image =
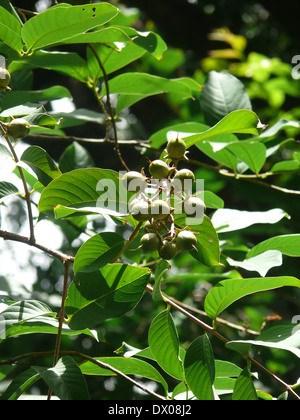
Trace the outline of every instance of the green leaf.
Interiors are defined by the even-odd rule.
[[[247,259],[243,261],[237,261],[230,259],[232,258],[227,258],[227,262],[232,266],[239,267],[244,269],[248,271],[255,271],[259,273],[263,277],[265,277],[269,270],[274,267],[278,267],[282,265],[282,256],[281,252],[277,251],[267,251],[252,258]]]
[[[152,296],[154,301],[157,302],[163,300],[163,297],[161,293],[161,284],[163,280],[165,272],[171,268],[171,266],[168,261],[164,260],[160,260],[157,265],[155,271],[154,275],[154,279],[155,283],[154,284]]]
[[[246,164],[254,173],[258,175],[265,163],[267,156],[267,150],[265,146],[261,143],[254,141],[242,141],[236,142],[230,144],[225,148],[235,155],[238,159]]]
[[[238,377],[242,371],[243,370],[231,362],[220,360],[215,360],[215,377],[218,378],[231,378]]]
[[[253,384],[251,374],[248,368],[245,368],[240,375],[237,380],[234,387],[234,390],[232,399],[238,401],[254,401],[258,400],[258,399],[255,388]]]
[[[126,66],[130,63],[140,58],[145,54],[145,50],[131,42],[122,48],[122,51],[112,49],[100,44],[101,45],[94,44],[93,46],[99,58],[105,69],[106,74],[108,75]],[[99,78],[103,77],[103,72],[99,65],[99,62],[92,51],[89,48],[87,51],[88,65],[90,76],[93,81],[97,81]]]
[[[197,220],[196,218],[191,226],[191,231],[197,233],[197,249],[190,252],[193,257],[202,263],[208,266],[212,266],[219,265],[220,261],[220,248],[218,236],[214,227],[210,219],[206,216],[204,216],[203,220]],[[182,228],[186,227],[186,217],[182,215],[176,215],[175,220],[176,225]]]
[[[66,308],[69,319],[70,328],[75,329],[94,328],[108,319],[120,317],[134,308],[141,299],[150,276],[149,269],[120,264],[107,265],[98,271],[91,273],[78,273],[74,281],[70,286],[66,303]]]
[[[214,226],[218,233],[223,233],[230,232],[246,228],[255,224],[273,224],[277,223],[285,217],[289,217],[285,211],[281,209],[273,209],[269,211],[263,212],[255,212],[243,211],[231,209],[218,209],[214,214],[211,220]]]
[[[200,103],[206,121],[210,126],[215,124],[232,111],[244,109],[252,110],[252,106],[249,97],[246,92],[244,86],[239,79],[232,75],[227,73],[219,73],[215,71],[211,71],[208,75],[206,81],[203,86],[203,89],[200,96]]]
[[[32,319],[27,320],[19,324],[12,324],[6,327],[5,334],[5,339],[18,336],[30,334],[50,334],[57,335],[59,326],[59,321],[51,317],[43,316],[39,317],[39,316]],[[101,337],[99,339],[96,332],[86,329],[78,331],[71,330],[68,325],[69,324],[63,323],[62,334],[64,336],[77,336],[83,334],[92,337],[98,341]],[[2,342],[1,338],[0,342]]]
[[[121,43],[132,42],[132,41],[121,28],[113,27],[109,27],[107,28],[102,28],[99,30],[92,31],[90,32],[77,34],[76,36],[67,39],[62,43],[69,44],[92,44],[94,43],[107,45],[108,46],[117,48],[115,43]]]
[[[184,364],[185,375],[186,381],[195,396],[200,400],[214,400],[213,391],[213,385],[215,378],[215,366],[213,350],[209,339],[205,333],[203,336],[199,337],[191,343],[186,353]]]
[[[120,28],[129,36],[133,39],[133,44],[141,48],[146,52],[150,53],[155,59],[160,60],[163,58],[163,53],[167,50],[167,46],[163,39],[159,35],[152,31],[148,32],[141,32],[136,30],[132,28],[121,26]]]
[[[23,105],[27,103],[36,103],[40,101],[48,102],[49,101],[65,98],[73,99],[68,89],[64,87],[60,86],[53,86],[45,90],[29,91],[14,91],[9,94],[5,96],[1,102],[1,109],[4,110],[20,105]]]
[[[192,98],[191,90],[188,86],[180,81],[180,79],[172,80],[144,73],[127,73],[117,76],[109,82],[110,94],[120,94],[115,112],[119,113],[122,109],[127,108],[139,101],[147,97],[165,93],[177,93],[184,99]],[[101,93],[101,97],[106,96],[106,88],[104,87]]]
[[[48,70],[52,70],[74,78],[84,83],[88,81],[89,74],[88,73],[87,64],[85,60],[75,53],[63,52],[41,51],[36,51],[34,55],[28,57],[26,56],[21,58],[19,63],[25,63],[31,66],[31,67],[47,69]],[[16,61],[10,66],[13,71],[15,65],[19,64],[18,60],[14,60]]]
[[[276,135],[282,130],[290,128],[300,128],[300,125],[298,121],[289,121],[283,118],[278,121],[272,126],[268,128],[262,133],[260,134],[259,139],[262,139],[266,141],[269,139],[271,139]]]
[[[271,172],[280,172],[293,171],[298,170],[300,165],[298,161],[299,160],[291,160],[289,161],[284,161],[276,163],[271,169]]]
[[[69,172],[76,169],[81,169],[94,167],[95,165],[94,161],[87,149],[86,149],[78,143],[74,142],[73,144],[66,148],[64,152],[59,161],[59,165],[60,171],[64,173]]]
[[[32,146],[27,148],[21,157],[21,161],[26,163],[35,173],[39,181],[45,186],[46,186],[54,179],[62,175],[60,171],[57,166],[45,150],[37,146]]]
[[[217,209],[224,208],[224,201],[219,197],[217,195],[210,191],[205,191],[201,193],[200,192],[199,196],[204,202],[207,208]]]
[[[176,124],[162,129],[150,136],[150,140],[151,144],[154,148],[159,148],[167,142],[169,134],[173,132],[177,133],[182,138],[187,137],[193,134],[206,131],[210,128],[205,124],[190,122],[185,123]]]
[[[26,103],[27,104],[18,105],[15,107],[7,109],[2,112],[1,111],[0,117],[9,118],[12,116],[15,117],[27,116],[31,114],[34,114],[41,111],[43,108],[40,104]]]
[[[32,319],[42,316],[48,315],[52,314],[52,310],[48,306],[41,302],[33,300],[23,300],[25,301],[16,302],[5,308],[0,314],[0,330],[5,332],[5,329],[13,324],[17,324]]]
[[[210,290],[205,300],[205,313],[212,319],[216,319],[217,316],[233,303],[242,298],[248,295],[255,293],[267,291],[287,286],[300,288],[300,280],[293,277],[273,277],[269,278],[231,279],[220,282]]]
[[[237,143],[239,139],[232,134],[222,134],[224,135],[218,135],[214,136],[211,140],[204,140],[196,144],[196,146],[200,151],[213,160],[231,169],[235,172],[237,168],[239,161],[238,157],[226,149],[228,145]]]
[[[245,340],[231,341],[225,345],[230,349],[247,354],[248,354],[251,347],[254,346],[270,348],[284,350],[288,351],[300,358],[300,332],[299,328],[296,324],[285,324],[272,327],[264,331],[257,339],[253,340]]]
[[[105,119],[104,115],[98,112],[92,111],[88,109],[77,109],[71,112],[51,112],[51,116],[55,119],[59,120],[59,127],[62,129],[79,126],[83,125],[87,123],[92,123],[102,125],[105,123]],[[76,142],[72,143],[80,146],[77,148],[78,152],[81,146],[81,151],[82,153],[84,148]],[[90,156],[88,163],[90,166],[92,159]],[[77,161],[78,168],[82,168],[84,166],[79,166],[79,162]],[[84,154],[88,154],[87,149]],[[75,167],[71,169],[78,169]],[[95,166],[94,162],[92,166]]]
[[[92,29],[104,24],[112,19],[118,12],[117,8],[107,3],[102,3],[98,4],[86,4],[82,6],[72,6],[65,4],[55,7],[49,9],[32,18],[24,24],[22,31],[22,35],[27,47],[27,52],[40,49],[52,45],[60,43],[79,34],[84,33]]]
[[[184,376],[182,362],[179,355],[179,340],[177,331],[172,317],[168,309],[158,315],[153,321],[149,330],[148,339],[151,352],[157,362],[164,371],[175,378],[183,380]]]
[[[4,393],[0,396],[0,400],[7,401],[11,401],[16,400],[31,386],[38,380],[40,379],[40,376],[34,369],[30,368],[15,377],[12,381],[9,386]]]
[[[39,206],[40,212],[52,212],[54,208],[60,205],[66,207],[74,207],[79,210],[86,207],[92,207],[100,213],[102,208],[105,210],[117,210],[118,203],[126,207],[125,214],[127,211],[127,196],[124,199],[119,196],[119,175],[116,171],[91,168],[93,169],[79,169],[65,174],[51,182],[43,192],[40,199]]]
[[[85,401],[90,400],[89,394],[86,382],[80,369],[72,358],[67,355],[59,360],[55,367],[48,369],[47,368],[34,366],[33,368],[42,378],[60,400],[69,401],[76,400]]]
[[[12,48],[18,52],[21,52],[23,45],[21,37],[22,26],[19,20],[5,9],[0,6],[0,39]]]
[[[2,181],[1,183],[0,181],[0,205],[4,200],[5,199],[16,195],[20,193],[19,192],[18,188],[14,185],[8,182],[6,182]]]
[[[91,272],[95,271],[109,263],[121,252],[124,246],[124,241],[123,237],[116,233],[110,232],[104,232],[93,237],[87,240],[81,247],[76,255],[74,265],[74,270],[75,274],[81,271],[86,272]]]
[[[238,133],[251,134],[258,135],[263,127],[257,115],[253,111],[247,110],[240,110],[232,112],[226,116],[214,126],[206,131],[185,138],[186,143],[188,148],[193,145],[217,135],[232,133]]]
[[[286,235],[274,237],[267,240],[259,244],[251,249],[247,255],[247,258],[251,258],[264,252],[270,250],[278,250],[283,254],[292,257],[300,257],[300,234],[294,234],[292,235]]]
[[[132,358],[124,357],[98,357],[94,359],[109,366],[110,366],[127,375],[135,375],[152,380],[159,383],[163,386],[167,395],[168,390],[168,386],[165,380],[162,376],[153,366],[146,362],[142,360]],[[88,361],[80,365],[80,368],[84,375],[107,376],[116,376],[117,374],[108,369],[102,368],[98,366],[93,363]]]

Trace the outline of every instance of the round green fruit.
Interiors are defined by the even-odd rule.
[[[162,224],[158,221],[156,222],[155,220],[152,224],[149,220],[145,223],[144,227],[147,231],[156,232],[160,232],[164,229],[164,225]]]
[[[2,67],[0,69],[0,90],[5,90],[8,86],[11,80],[11,76],[7,69],[6,69]]]
[[[173,138],[169,140],[166,150],[168,154],[168,158],[172,160],[186,160],[186,155],[185,157],[186,149],[186,145],[184,141],[177,136],[176,138]]]
[[[162,259],[169,260],[173,259],[177,254],[179,252],[175,243],[168,242],[170,241],[164,240],[162,246],[159,251],[159,254]]]
[[[167,178],[169,174],[171,169],[170,168],[167,164],[167,163],[161,160],[156,160],[152,162],[151,163],[149,167],[149,171],[153,178],[161,180]]]
[[[184,210],[187,216],[200,218],[204,216],[205,208],[205,204],[203,200],[197,197],[190,196],[184,203]]]
[[[136,171],[130,171],[126,173],[125,173],[122,179],[124,186],[128,189],[126,190],[131,191],[135,192],[141,190],[145,186],[146,180],[145,176],[142,174]]]
[[[13,120],[7,125],[7,134],[15,139],[23,138],[29,135],[31,127],[29,123],[29,122],[22,118],[17,118]]]
[[[137,202],[131,207],[130,212],[136,221],[143,221],[147,220],[151,217],[150,212],[150,207],[148,203],[146,201],[140,200],[141,201]]]
[[[177,236],[176,242],[178,249],[184,252],[184,251],[188,251],[193,250],[197,243],[197,239],[196,237],[192,232],[188,231],[181,231]]]
[[[158,251],[161,245],[161,241],[158,235],[154,233],[148,233],[144,235],[143,235],[140,241],[141,244],[144,251],[147,252],[153,252]]]
[[[154,219],[161,220],[165,219],[170,213],[170,207],[165,201],[161,200],[156,200],[152,203],[151,204],[151,209],[150,207],[151,213],[151,215]]]
[[[176,179],[181,181],[188,180],[192,180],[194,183],[195,179],[195,176],[193,172],[191,170],[187,169],[182,169],[177,172],[174,177],[174,180],[176,180]]]

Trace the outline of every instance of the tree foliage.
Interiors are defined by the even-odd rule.
[[[299,170],[300,164],[298,107],[284,111],[286,97],[298,97],[300,85],[291,75],[292,67],[279,59],[248,51],[246,38],[222,28],[210,33],[211,40],[227,43],[227,48],[215,50],[193,71],[187,69],[185,51],[167,45],[157,29],[143,24],[139,10],[106,2],[75,5],[64,3],[54,5],[39,13],[25,10],[6,0],[0,5],[0,51],[9,75],[1,76],[0,109],[0,206],[1,214],[0,237],[6,241],[1,247],[0,300],[0,400],[16,400],[34,392],[63,400],[116,399],[207,400],[229,399],[238,400],[279,399],[286,390],[291,399],[299,398],[297,368],[300,355],[298,259],[300,252],[297,218],[299,210]],[[24,249],[30,249],[26,263],[31,269],[31,280],[27,282],[26,266],[18,273],[18,261]],[[160,184],[153,184],[153,160],[166,172]],[[5,259],[12,244],[15,260],[8,269]],[[192,182],[188,190],[176,190],[184,178]],[[189,213],[187,204],[192,197],[194,213]],[[178,154],[169,145],[180,143]],[[39,235],[39,226],[47,226],[47,231]],[[48,244],[51,235],[56,245]]]

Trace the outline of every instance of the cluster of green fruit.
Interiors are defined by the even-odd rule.
[[[178,162],[182,160],[187,161],[186,143],[177,135],[169,140],[165,151],[168,154],[161,159],[151,162],[149,166],[149,172],[152,177],[147,178],[145,174],[133,171],[128,172],[124,175],[123,180],[126,184],[127,188],[132,183],[138,192],[133,199],[129,203],[129,212],[138,222],[145,222],[144,227],[146,232],[142,237],[140,241],[140,247],[147,253],[151,253],[157,251],[162,259],[169,260],[173,259],[179,252],[184,252],[196,249],[197,241],[196,235],[191,231],[189,226],[183,229],[181,229],[175,226],[174,209],[172,206],[176,201],[184,205],[184,209],[189,209],[189,217],[204,213],[205,207],[204,201],[197,197],[192,195],[192,190],[188,188],[188,192],[183,188],[177,189],[173,186],[177,183],[183,185],[187,179],[191,183],[195,183],[195,175],[190,169],[177,169]],[[149,198],[145,192],[145,188],[149,187],[153,189],[153,180],[159,181],[154,192],[154,197]],[[164,189],[165,184],[169,190]]]
[[[1,122],[1,126],[6,130],[6,135],[13,137],[16,141],[16,139],[23,138],[29,135],[31,127],[28,121],[22,118],[12,119],[8,124],[2,123]],[[0,69],[0,91],[11,91],[9,84],[11,80],[11,76],[9,72],[6,68],[2,67]]]

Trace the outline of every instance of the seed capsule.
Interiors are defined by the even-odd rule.
[[[140,242],[144,251],[147,252],[153,252],[158,251],[161,245],[161,243],[160,239],[158,235],[154,233],[148,233],[141,237],[141,239]]]
[[[196,245],[197,243],[197,239],[195,235],[192,232],[188,231],[183,231],[179,233],[177,237],[176,242],[178,249],[184,252],[185,251],[189,251],[193,249]]]

